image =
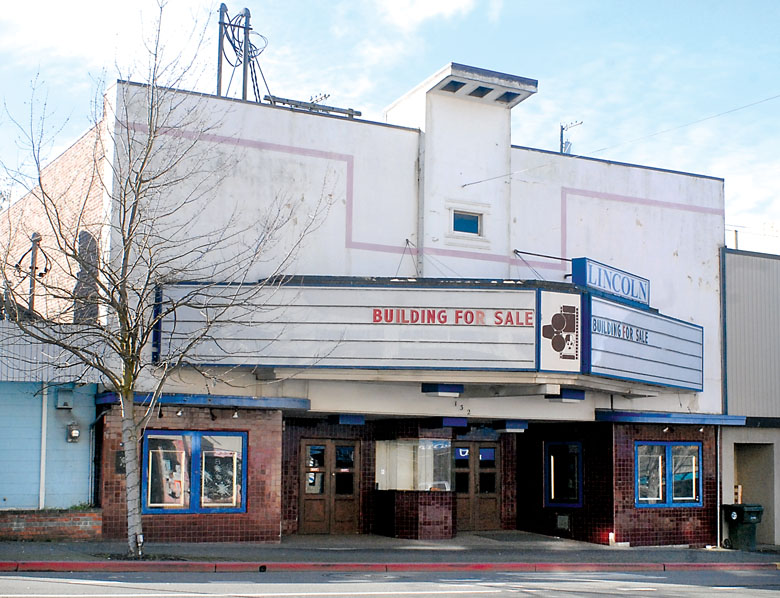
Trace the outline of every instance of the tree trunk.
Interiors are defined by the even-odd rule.
[[[143,533],[141,515],[141,497],[140,468],[138,454],[138,442],[134,414],[134,402],[133,391],[122,394],[122,437],[124,452],[126,472],[127,533],[127,537],[129,554],[137,558],[142,556]]]

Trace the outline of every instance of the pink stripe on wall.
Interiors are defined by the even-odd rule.
[[[407,251],[415,255],[421,252],[430,255],[468,259],[487,262],[504,263],[520,267],[529,266],[551,270],[564,270],[568,267],[564,259],[553,263],[549,261],[524,261],[510,255],[428,247],[411,248],[402,244],[390,245],[356,241],[353,236],[354,218],[354,155],[224,136],[200,133],[177,129],[162,130],[162,134],[191,139],[199,139],[217,144],[224,144],[309,157],[318,158],[344,163],[347,172],[346,193],[345,248],[384,253],[401,254]],[[620,195],[585,189],[561,187],[560,257],[567,257],[567,239],[568,204],[570,195],[659,208],[704,214],[724,215],[724,209],[692,205],[683,203]],[[145,123],[130,123],[129,129],[145,132],[149,130]]]
[[[725,216],[725,210],[721,208],[713,208],[680,203],[676,202],[655,200],[644,198],[614,194],[584,189],[561,187],[561,242],[560,251],[562,256],[567,256],[568,251],[567,244],[567,209],[569,196],[578,196],[630,204],[655,207],[665,209],[704,214]]]

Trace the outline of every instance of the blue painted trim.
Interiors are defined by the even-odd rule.
[[[703,476],[702,467],[702,443],[690,441],[634,441],[635,452],[634,463],[634,506],[641,509],[650,508],[672,508],[703,507],[702,480]],[[665,503],[640,503],[639,499],[638,460],[638,446],[665,446],[664,466],[665,488]],[[672,463],[672,446],[696,446],[698,450],[698,464],[697,491],[698,501],[678,502],[673,501],[673,493],[674,473]]]
[[[209,514],[232,513],[245,513],[247,509],[247,472],[248,468],[247,437],[247,432],[235,431],[217,431],[205,430],[201,431],[189,430],[152,430],[148,429],[144,432],[143,443],[142,468],[142,514],[173,514],[192,513]],[[190,504],[188,508],[164,508],[147,506],[148,486],[148,435],[191,436],[191,451],[188,456],[190,480],[189,488],[182,491],[188,491],[190,495]],[[201,436],[233,436],[242,438],[241,487],[241,503],[240,507],[220,508],[202,507],[200,503],[201,493]]]
[[[535,290],[539,288],[555,292],[572,292],[572,284],[552,281],[542,281],[531,279],[477,278],[462,279],[440,278],[375,277],[329,276],[325,275],[315,276],[292,275],[288,276],[264,279],[249,283],[212,282],[207,284],[214,287],[259,284],[271,284],[288,287],[361,288],[465,289],[485,288],[501,290]],[[178,281],[165,286],[174,288],[180,286],[187,287],[204,285],[204,281]]]
[[[727,285],[727,270],[726,263],[728,251],[724,245],[720,250],[721,290],[721,308],[722,342],[721,360],[722,372],[722,410],[724,414],[728,414],[728,332],[727,309],[727,295],[726,291]]]
[[[653,308],[645,304],[622,298],[618,296],[590,287],[586,287],[584,291],[592,295],[592,296],[607,300],[629,307],[631,307],[644,312],[662,315],[657,308]]]
[[[235,364],[224,362],[218,362],[216,363],[199,363],[199,367],[229,368],[233,369],[244,368],[304,369],[305,370],[313,369],[320,370],[367,370],[390,371],[434,371],[441,372],[482,371],[505,372],[530,372],[537,371],[536,367],[526,368],[497,368],[475,367],[438,367],[434,368],[423,366],[376,366],[340,365],[319,365],[315,366],[303,365],[286,365],[262,363],[244,364]],[[573,372],[566,372],[570,374]]]
[[[177,405],[195,407],[213,407],[259,409],[289,409],[308,410],[312,407],[309,399],[281,397],[262,397],[256,398],[236,396],[210,395],[164,394],[159,397],[158,402],[163,405]],[[96,398],[96,405],[119,404],[119,396],[115,393],[103,393]],[[135,393],[135,402],[141,405],[150,403],[151,398],[150,393]]]
[[[645,378],[633,378],[626,376],[613,375],[602,373],[595,373],[591,376],[602,378],[605,378],[630,382],[640,383],[654,386],[665,389],[677,389],[700,392],[703,391],[703,385],[699,386],[692,386],[680,385],[651,381]]]
[[[339,414],[338,419],[338,423],[344,425],[365,425],[365,415],[349,414]]]
[[[464,384],[451,384],[429,383],[421,383],[421,393],[438,393],[442,392],[463,394],[464,390]]]
[[[504,429],[509,430],[524,430],[528,429],[528,422],[525,420],[506,420],[504,424]]]
[[[717,181],[723,183],[725,179],[708,175],[699,174],[683,171],[666,169],[638,164],[617,161],[581,155],[571,154],[562,154],[557,150],[547,150],[543,149],[517,145],[512,144],[510,149],[518,149],[533,152],[558,156],[564,159],[568,159],[581,160],[614,165],[625,166],[642,170],[682,175],[701,179]],[[332,118],[344,118],[335,116]]]
[[[544,507],[582,508],[583,503],[583,458],[582,443],[577,441],[544,441]],[[551,491],[550,476],[551,464],[549,450],[551,446],[577,446],[578,464],[577,479],[578,489],[578,498],[577,502],[571,503],[556,501],[551,498]]]
[[[592,315],[591,293],[583,293],[581,296],[581,347],[581,373],[584,375],[591,375],[592,355]]]
[[[442,427],[467,427],[468,423],[467,418],[463,417],[442,417]]]
[[[595,409],[595,421],[622,423],[674,424],[744,426],[746,421],[745,416],[736,416],[712,414],[682,413],[639,412],[629,411],[615,411],[603,409]]]
[[[542,339],[541,332],[542,327],[541,316],[541,300],[542,292],[541,288],[536,290],[535,329],[535,358],[534,371],[541,371],[541,343]]]
[[[161,285],[156,285],[154,294],[153,317],[154,324],[152,334],[152,364],[159,364],[161,356],[162,332],[162,321],[161,317],[162,309],[163,293]]]
[[[560,394],[561,398],[565,399],[578,400],[585,400],[585,390],[562,388]]]

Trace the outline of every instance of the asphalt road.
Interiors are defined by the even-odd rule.
[[[780,571],[673,571],[661,573],[521,573],[500,572],[479,574],[389,573],[295,573],[205,574],[186,573],[36,574],[12,573],[0,575],[0,597],[69,598],[73,596],[136,598],[214,598],[233,597],[256,598],[314,598],[367,597],[438,598],[543,596],[547,598],[564,598],[608,596],[711,598],[753,598],[780,596]]]

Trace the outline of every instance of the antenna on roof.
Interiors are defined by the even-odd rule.
[[[270,90],[257,60],[268,44],[268,38],[252,31],[250,24],[251,15],[249,9],[245,8],[237,15],[231,19],[228,14],[228,8],[223,2],[220,6],[217,75],[217,96],[222,96],[223,62],[225,61],[234,68],[227,84],[225,95],[229,93],[230,85],[237,66],[242,65],[242,99],[247,100],[248,84],[251,76],[252,86],[256,102],[260,102],[261,98],[256,71],[259,71],[270,97]],[[251,42],[250,35],[254,35],[259,42],[259,46]]]
[[[569,140],[564,141],[564,132],[572,128],[584,123],[581,121],[576,121],[565,125],[563,124],[560,125],[560,154],[570,154],[572,145]]]

